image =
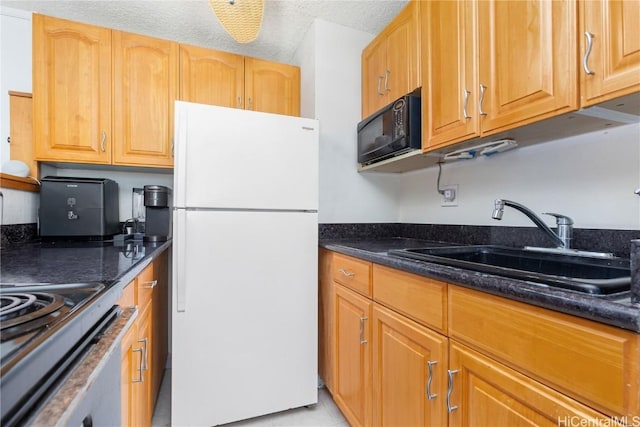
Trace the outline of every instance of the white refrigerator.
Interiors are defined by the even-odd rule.
[[[316,120],[183,102],[175,102],[175,146],[173,202],[172,375],[171,400],[172,426],[212,426],[317,403],[317,274],[318,124]]]

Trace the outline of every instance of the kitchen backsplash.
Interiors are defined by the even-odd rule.
[[[362,238],[371,239],[398,237],[406,237],[463,244],[489,244],[519,247],[526,246],[537,246],[548,247],[552,245],[548,238],[535,227],[486,226],[464,225],[418,224],[388,223],[348,223],[344,224],[319,224],[319,240],[328,240]],[[576,229],[573,235],[574,239],[572,246],[577,249],[613,253],[618,256],[628,258],[630,253],[630,240],[640,238],[640,230]]]

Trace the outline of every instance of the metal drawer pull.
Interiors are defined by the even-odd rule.
[[[105,152],[106,135],[106,131],[103,130],[101,133],[101,140],[100,145],[102,153],[103,152]]]
[[[386,91],[390,91],[391,90],[389,86],[389,82],[390,70],[387,69],[385,72],[385,87]]]
[[[377,89],[377,94],[381,96],[385,94],[382,92],[381,91],[381,85],[383,78],[383,76],[378,76]]]
[[[448,370],[448,386],[446,402],[448,413],[452,413],[454,410],[458,409],[458,406],[452,406],[451,403],[451,396],[453,388],[453,375],[459,372],[458,370]]]
[[[366,317],[360,317],[360,329],[359,334],[360,344],[366,344],[367,342],[368,341],[364,339],[364,322],[369,319]]]
[[[433,377],[433,366],[437,364],[437,361],[429,361],[427,362],[428,372],[428,378],[426,388],[426,392],[427,398],[428,400],[432,400],[436,398],[438,394],[432,394],[431,391],[431,385]]]
[[[588,75],[592,75],[596,73],[589,69],[588,64],[588,60],[592,49],[593,41],[593,34],[589,32],[585,32],[585,36],[587,41],[586,51],[583,57],[583,68],[585,72]]]
[[[143,377],[143,369],[142,365],[143,355],[143,351],[142,347],[137,349],[133,349],[132,352],[139,352],[141,353],[140,357],[139,368],[138,366],[139,376],[137,380],[135,379],[131,381],[134,383],[138,383],[143,382],[144,378]]]
[[[466,89],[464,89],[463,94],[464,92],[463,111],[463,116],[465,119],[469,119],[472,117],[468,115],[467,110],[468,103],[469,99],[470,91]]]
[[[482,115],[487,115],[487,113],[482,110],[482,104],[484,99],[485,91],[487,87],[486,85],[480,84],[480,98],[478,104],[479,110],[479,114]]]
[[[156,287],[157,285],[158,280],[154,280],[152,281],[146,282],[146,283],[143,287],[147,289],[152,289]]]
[[[344,269],[337,270],[345,276],[350,277],[354,277],[356,273],[348,271]]]
[[[145,338],[139,339],[138,342],[143,342],[144,344],[143,359],[142,366],[142,370],[147,370],[149,369],[148,364],[148,339],[146,336]]]

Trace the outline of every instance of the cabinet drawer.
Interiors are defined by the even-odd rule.
[[[446,334],[446,328],[447,284],[443,282],[408,273],[378,265],[373,265],[373,299],[384,304],[427,326],[431,327]]]
[[[522,303],[454,286],[449,286],[449,336],[478,349],[567,395],[607,414],[619,416],[630,416],[640,413],[639,374],[640,335],[624,330]]]
[[[368,262],[360,260],[340,254],[334,254],[333,280],[367,296],[371,296],[371,278],[372,264]]]
[[[133,307],[136,305],[135,288],[135,280],[125,286],[123,290],[122,294],[117,304],[122,308],[129,307]]]
[[[150,263],[137,277],[137,288],[138,292],[137,299],[139,310],[142,311],[152,299],[153,291],[158,282],[154,278],[154,274],[153,263]]]

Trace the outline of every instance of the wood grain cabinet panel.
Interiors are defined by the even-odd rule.
[[[632,416],[640,413],[640,397],[639,393],[640,373],[639,369],[640,335],[617,328],[578,318],[476,291],[455,286],[449,286],[449,336],[479,350],[535,379],[604,413],[620,416]]]
[[[90,25],[34,14],[32,22],[33,34],[33,100],[34,122],[34,153],[36,160],[68,161],[103,164],[111,164],[111,129],[112,81],[111,66],[111,30]]]
[[[580,41],[581,65],[580,73],[581,95],[581,106],[584,107],[631,93],[640,91],[640,27],[638,23],[640,19],[640,2],[636,1],[606,0],[591,0],[580,2]],[[591,42],[584,33],[589,33]]]
[[[368,297],[372,296],[372,263],[361,260],[341,254],[335,253],[333,261],[334,264],[332,272],[334,281],[344,285]]]
[[[244,57],[240,55],[199,47],[180,44],[180,99],[184,101],[235,108],[243,108],[244,102]]]
[[[300,67],[253,58],[245,57],[245,109],[270,113],[294,116],[300,116]]]
[[[361,61],[362,69],[362,117],[365,118],[400,97],[411,92],[421,86],[420,59],[420,15],[421,1],[412,0],[374,40],[363,49]]]
[[[373,426],[446,426],[447,416],[443,400],[446,394],[446,376],[448,360],[448,342],[446,337],[430,330],[390,310],[375,304],[373,310]]]
[[[173,163],[172,143],[173,137],[173,118],[174,102],[177,98],[178,66],[178,47],[176,43],[135,34],[113,31],[112,42],[114,74],[113,89],[114,97],[113,120],[114,143],[113,148],[113,164],[122,165],[171,167]]]
[[[371,406],[372,400],[371,377],[371,316],[373,303],[363,296],[336,283],[334,298],[334,347],[335,351],[334,360],[333,397],[337,405],[352,426],[371,426]]]
[[[450,353],[451,393],[448,398],[448,406],[452,409],[449,415],[449,426],[542,426],[597,425],[612,419],[551,389],[516,371],[500,364],[481,354],[451,340]]]

